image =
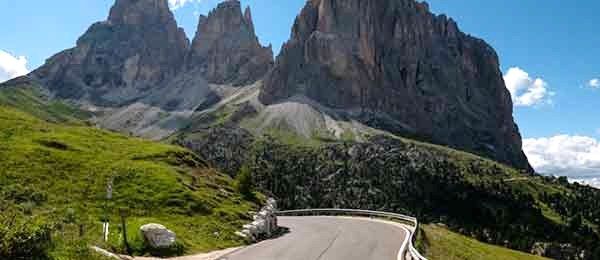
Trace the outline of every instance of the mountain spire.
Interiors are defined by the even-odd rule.
[[[124,105],[144,97],[153,89],[161,88],[167,80],[174,76],[183,64],[185,56],[189,48],[189,42],[183,30],[178,27],[174,17],[168,7],[167,0],[117,0],[111,9],[107,21],[94,24],[78,39],[76,47],[62,52],[47,60],[45,64],[30,75],[44,83],[57,97],[85,101],[98,105]]]
[[[171,24],[174,20],[173,15],[169,8],[167,0],[117,0],[111,9],[109,14],[108,21],[113,24],[128,24],[132,25],[139,24],[148,24],[167,23]]]
[[[244,12],[244,19],[249,28],[249,30],[253,33],[255,33],[255,30],[252,15],[251,10],[249,6],[247,6]]]
[[[271,48],[261,46],[255,33],[250,7],[242,14],[240,1],[236,0],[228,0],[220,4],[206,16],[200,16],[197,32],[192,42],[191,50],[186,61],[186,69],[191,70],[196,70],[210,82],[220,84],[246,85],[255,82],[263,77],[273,64],[273,56]]]

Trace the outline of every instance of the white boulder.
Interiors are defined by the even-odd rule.
[[[176,234],[172,231],[168,229],[163,225],[151,223],[152,224],[147,224],[141,227],[140,230],[146,242],[153,248],[166,248],[170,247],[174,245],[176,241]]]

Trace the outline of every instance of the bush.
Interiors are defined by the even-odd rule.
[[[35,260],[48,259],[48,251],[51,246],[51,233],[52,229],[50,224],[39,218],[28,217],[21,213],[16,211],[5,212],[0,215],[0,259],[28,259]]]
[[[252,178],[252,173],[249,167],[245,166],[242,166],[238,174],[235,179],[236,181],[235,185],[236,185],[237,190],[247,199],[253,199],[254,197],[254,183]]]
[[[3,186],[0,190],[0,197],[7,200],[11,201],[16,204],[26,203],[26,202],[35,204],[33,205],[38,205],[42,203],[47,201],[47,195],[45,192],[34,189],[36,188],[21,185],[19,184],[14,184],[10,185]]]

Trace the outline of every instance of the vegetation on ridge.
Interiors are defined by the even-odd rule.
[[[596,205],[600,191],[559,179],[526,173],[482,157],[446,147],[393,136],[375,136],[364,142],[346,141],[325,141],[315,145],[306,145],[308,141],[291,141],[284,135],[273,134],[269,131],[262,135],[255,135],[231,121],[221,126],[191,133],[181,132],[174,141],[190,148],[224,171],[235,175],[243,164],[249,166],[260,189],[277,197],[280,206],[285,209],[341,207],[389,211],[416,216],[422,221],[447,224],[449,229],[481,241],[527,252],[540,243],[568,250],[574,255],[585,251],[585,259],[596,259],[600,254],[600,239],[597,228],[600,211],[588,205]]]

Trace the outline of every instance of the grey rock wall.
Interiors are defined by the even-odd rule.
[[[284,46],[271,72],[266,76],[260,100],[267,104],[274,104],[296,95],[304,95],[330,108],[360,111],[359,119],[372,126],[407,136],[411,136],[480,154],[525,170],[533,171],[521,149],[521,137],[512,116],[512,101],[504,83],[495,51],[485,42],[461,32],[455,21],[443,15],[436,16],[430,12],[427,4],[409,0],[310,0],[295,21],[291,38]]]
[[[273,65],[273,55],[271,46],[265,47],[261,46],[255,34],[254,25],[249,7],[242,13],[240,2],[236,0],[228,0],[219,4],[217,8],[210,12],[208,16],[200,16],[197,32],[192,44],[191,50],[187,58],[186,65],[188,69],[196,70],[211,83],[223,84],[244,85],[250,84],[262,78]]]

